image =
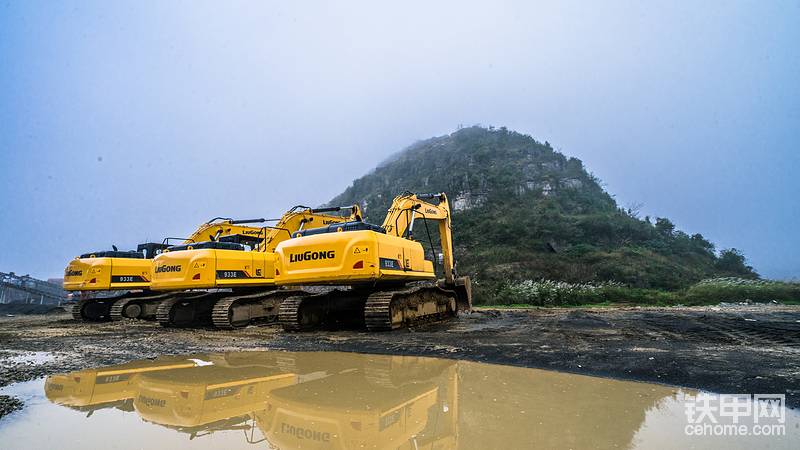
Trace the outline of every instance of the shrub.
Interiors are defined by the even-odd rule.
[[[677,298],[675,294],[657,290],[631,288],[616,282],[584,283],[569,283],[560,281],[544,280],[524,280],[517,282],[508,282],[500,285],[494,294],[484,303],[499,305],[524,304],[536,306],[573,306],[604,303],[670,304],[677,303]]]
[[[475,305],[510,305],[521,304],[546,307],[553,306],[577,306],[593,304],[614,303],[663,306],[680,304],[701,305],[717,304],[723,302],[767,302],[772,301],[796,303],[800,301],[800,283],[738,278],[730,277],[703,280],[682,291],[666,291],[655,289],[635,288],[616,282],[572,283],[542,279],[538,281],[530,280],[500,282],[496,284],[482,283],[475,285]]]
[[[729,277],[704,280],[690,287],[685,294],[686,301],[690,304],[750,301],[754,302],[787,301],[793,302],[800,301],[800,283],[769,280],[760,280]]]

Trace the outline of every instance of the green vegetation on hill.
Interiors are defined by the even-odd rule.
[[[800,283],[736,278],[731,277],[703,280],[686,289],[675,291],[635,288],[612,282],[590,283],[568,283],[559,281],[539,280],[508,281],[499,286],[493,295],[482,298],[482,304],[493,306],[569,306],[625,304],[664,306],[681,304],[686,305],[702,305],[738,302],[764,303],[773,301],[790,304],[800,304]]]
[[[380,223],[394,196],[406,190],[414,192],[447,192],[453,209],[453,228],[459,272],[472,276],[476,286],[476,301],[490,303],[502,296],[509,285],[527,280],[557,280],[570,283],[592,283],[613,282],[629,288],[673,291],[686,289],[703,279],[721,277],[758,278],[758,274],[746,264],[744,256],[736,249],[716,251],[714,245],[699,234],[690,235],[677,229],[667,218],[639,218],[635,212],[621,209],[592,174],[587,172],[580,160],[567,157],[553,149],[549,143],[540,143],[531,137],[502,128],[496,129],[475,126],[415,143],[383,163],[369,174],[356,180],[341,194],[332,200],[331,204],[362,203],[368,220]]]

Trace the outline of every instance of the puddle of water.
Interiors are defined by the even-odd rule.
[[[34,352],[9,352],[9,354],[4,355],[0,355],[0,366],[10,366],[20,364],[40,365],[54,361],[54,355],[49,352],[42,352],[36,351]]]
[[[797,448],[800,419],[797,411],[787,410],[786,435],[779,437],[693,437],[684,435],[686,420],[683,396],[694,392],[656,385],[505,366],[430,358],[326,352],[234,352],[225,353],[162,357],[114,366],[89,369],[5,387],[0,393],[21,396],[27,408],[0,421],[0,441],[5,449],[59,448],[64,450],[94,448],[311,448],[555,448],[759,448]]]

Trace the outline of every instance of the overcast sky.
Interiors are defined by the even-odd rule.
[[[396,151],[420,139],[452,132],[460,123],[502,126],[531,135],[584,162],[623,206],[643,203],[642,214],[670,217],[683,231],[703,234],[721,248],[740,247],[758,271],[769,277],[800,278],[800,2],[461,2],[220,2],[0,2],[0,215],[2,219],[0,270],[59,278],[68,260],[81,252],[188,234],[197,224],[214,216],[275,217],[292,204],[322,204]]]

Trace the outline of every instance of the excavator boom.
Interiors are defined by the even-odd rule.
[[[449,284],[454,284],[454,261],[452,239],[450,211],[449,203],[445,193],[433,194],[412,194],[408,193],[395,198],[383,223],[383,227],[387,233],[400,237],[411,238],[415,219],[431,220],[438,222],[438,226],[443,256],[443,266],[445,281]],[[427,200],[438,199],[438,204],[433,204]]]

